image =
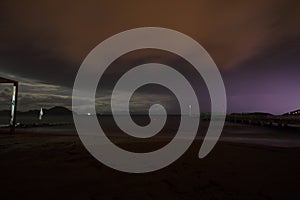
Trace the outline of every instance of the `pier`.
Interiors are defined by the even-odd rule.
[[[264,125],[275,126],[300,126],[300,116],[288,115],[277,116],[269,115],[262,116],[260,115],[250,115],[244,114],[246,115],[240,114],[234,114],[226,116],[226,120],[227,122],[238,123],[250,124],[255,125],[266,126]]]

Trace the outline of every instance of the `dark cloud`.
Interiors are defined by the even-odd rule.
[[[159,26],[177,30],[191,36],[204,46],[213,58],[224,76],[227,90],[229,94],[229,111],[240,111],[265,110],[271,112],[285,112],[285,109],[300,107],[298,97],[295,92],[299,84],[299,65],[300,5],[299,1],[250,0],[244,1],[217,1],[213,0],[199,1],[150,1],[146,2],[138,1],[36,1],[30,1],[2,1],[0,8],[0,63],[1,75],[6,76],[12,75],[16,79],[24,83],[20,90],[21,94],[26,96],[20,103],[24,109],[34,104],[51,106],[59,104],[69,106],[71,93],[72,85],[79,67],[86,55],[98,44],[110,36],[127,29],[144,26]],[[265,103],[277,95],[286,96],[290,99],[297,99],[287,107],[273,100],[271,104]],[[118,65],[109,77],[118,77],[122,70]],[[133,63],[142,60],[152,59],[151,55],[141,57],[133,57]],[[271,95],[267,100],[263,100],[261,95]],[[236,101],[244,102],[238,107]],[[48,94],[49,99],[42,97]],[[38,86],[32,86],[35,84],[43,84]],[[42,96],[38,97],[41,92]]]

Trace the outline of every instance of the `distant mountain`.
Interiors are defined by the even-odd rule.
[[[230,115],[242,115],[247,116],[245,115],[250,116],[273,116],[273,115],[269,113],[259,112],[254,112],[252,113],[233,113]]]
[[[60,106],[58,106],[48,109],[43,109],[44,115],[50,116],[55,115],[72,115],[72,111],[64,107]],[[17,115],[35,116],[38,116],[40,112],[40,110],[30,110],[25,112],[17,111]],[[1,112],[0,110],[0,115],[3,116],[9,116],[11,115],[11,111],[9,110],[2,110]]]
[[[64,107],[58,106],[51,108],[47,110],[47,109],[42,110],[44,111],[44,114],[49,115],[72,115],[72,111]]]

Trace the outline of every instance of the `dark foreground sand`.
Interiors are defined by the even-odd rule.
[[[57,136],[19,133],[14,135],[0,134],[0,199],[158,199],[265,199],[300,199],[300,148],[280,148],[238,144],[224,143],[219,142],[209,156],[201,160],[197,156],[202,141],[196,141],[184,155],[172,165],[159,171],[146,174],[129,174],[116,171],[105,166],[94,159],[85,149],[77,136]],[[148,146],[160,146],[159,141],[135,144],[124,141],[122,144],[133,149],[142,150]]]

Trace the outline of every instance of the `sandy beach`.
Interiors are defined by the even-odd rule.
[[[48,133],[40,131],[25,131],[20,129],[14,135],[0,134],[0,156],[1,160],[0,171],[0,199],[134,199],[247,199],[298,199],[300,195],[300,147],[281,147],[269,145],[220,141],[209,155],[202,160],[197,157],[201,143],[200,139],[196,140],[185,154],[173,164],[161,170],[145,174],[132,174],[119,172],[107,167],[96,160],[88,153],[75,133],[71,134],[67,132]],[[162,146],[167,138],[160,138],[155,140],[139,143],[115,137],[118,144],[123,147],[136,151],[145,151]],[[224,130],[224,134],[234,135],[234,130],[240,133],[239,126],[227,126]]]

